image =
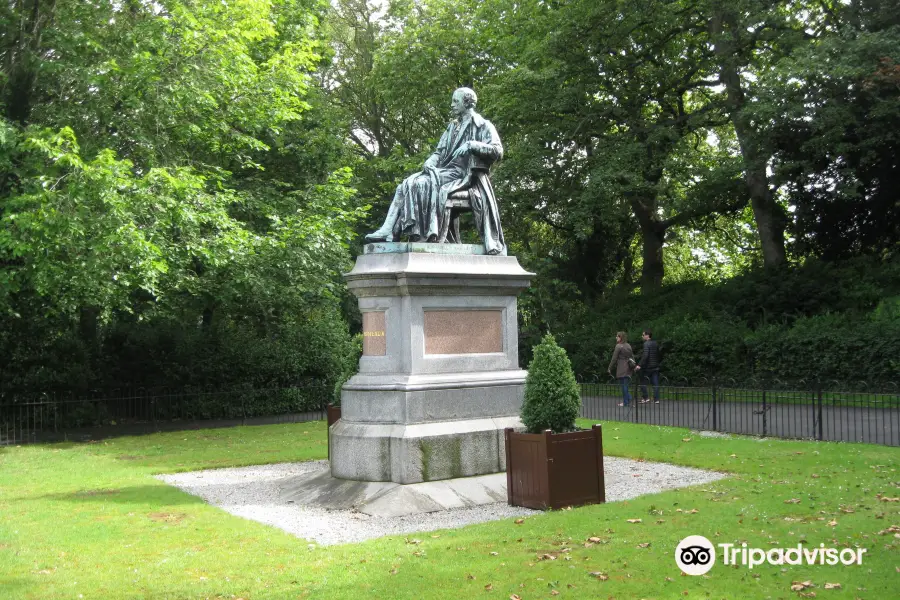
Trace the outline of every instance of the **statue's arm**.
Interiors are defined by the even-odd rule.
[[[501,159],[503,155],[503,148],[498,134],[492,123],[487,120],[478,133],[478,139],[469,142],[469,148],[471,152],[491,162],[494,162]]]
[[[449,138],[450,128],[449,125],[442,135],[436,149],[425,162],[425,167],[435,167],[439,162],[446,149],[450,142]]]

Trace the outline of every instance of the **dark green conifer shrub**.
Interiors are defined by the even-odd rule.
[[[525,394],[521,417],[528,432],[535,433],[548,429],[558,433],[574,430],[581,403],[579,389],[566,351],[558,345],[551,334],[547,334],[534,349],[533,358],[529,366],[525,387]]]

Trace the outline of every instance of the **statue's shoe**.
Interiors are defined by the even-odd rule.
[[[384,231],[380,229],[372,233],[365,236],[365,242],[376,242],[393,241],[393,233],[390,231]]]
[[[419,235],[409,235],[408,241],[412,243],[435,243],[437,240],[437,236],[434,234],[430,235],[427,239],[423,239],[423,237]]]

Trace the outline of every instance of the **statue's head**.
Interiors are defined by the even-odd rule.
[[[459,95],[462,99],[467,109],[468,108],[474,108],[477,103],[477,96],[475,92],[471,88],[465,87],[460,87],[454,91],[454,96]]]
[[[454,114],[458,116],[462,115],[467,109],[474,109],[477,103],[477,94],[471,89],[466,87],[462,87],[455,90],[453,94],[451,106]]]

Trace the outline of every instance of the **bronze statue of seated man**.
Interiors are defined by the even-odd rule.
[[[405,236],[412,242],[444,243],[448,236],[448,219],[454,218],[454,212],[448,205],[448,197],[458,198],[461,191],[467,191],[470,209],[487,254],[500,254],[506,249],[500,222],[497,200],[489,178],[489,168],[504,155],[502,145],[494,125],[475,112],[477,97],[474,91],[468,88],[459,88],[452,94],[451,109],[455,117],[442,135],[435,152],[426,160],[423,170],[406,178],[398,187],[383,225],[365,238],[367,242],[393,241]],[[451,241],[459,242],[458,236],[451,235]]]

